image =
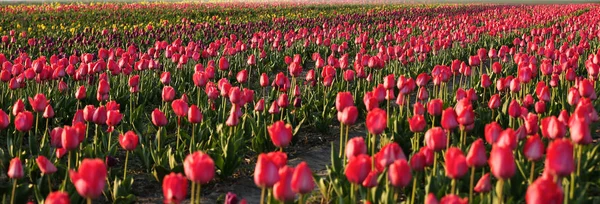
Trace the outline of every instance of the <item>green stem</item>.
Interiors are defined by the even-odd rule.
[[[529,184],[533,184],[532,183],[534,179],[535,163],[535,161],[532,161],[531,172],[530,170]]]
[[[505,180],[501,179],[497,182],[499,182],[499,185],[497,190],[498,194],[498,202],[499,204],[503,204],[503,195],[504,181]]]
[[[473,190],[475,170],[475,169],[474,165],[473,167],[471,167],[470,183],[469,194],[469,200],[472,201],[473,201]]]
[[[577,168],[576,175],[578,178],[580,174],[581,162],[581,158],[583,146],[581,145],[576,145],[577,153],[577,157],[578,159],[577,164]]]
[[[343,149],[344,145],[343,140],[344,142],[343,131],[343,127],[344,127],[343,123],[340,122],[340,136],[339,153],[339,158],[343,158]]]
[[[411,195],[411,199],[410,204],[414,204],[415,195],[417,180],[418,182],[418,175],[419,177],[418,171],[415,175],[415,179],[413,181],[412,191]]]
[[[48,182],[49,193],[50,192],[52,192],[52,185],[50,175],[46,175]]]
[[[128,162],[129,150],[128,152],[127,150],[126,155],[124,166],[124,174],[123,179],[124,181],[127,177],[126,178],[127,172],[127,168]]]
[[[197,185],[197,194],[196,199],[197,203],[201,203],[201,185],[199,182]]]
[[[450,194],[454,194],[455,193],[456,185],[456,179],[452,179],[451,184],[451,190]]]
[[[17,180],[15,179],[14,178],[13,183],[11,196],[11,200],[10,203],[13,204],[14,204],[15,193],[16,189]]]
[[[90,198],[85,199],[87,200],[87,204],[92,204],[92,199]]]
[[[264,204],[264,200],[266,189],[263,187],[261,191],[261,195],[260,204]]]

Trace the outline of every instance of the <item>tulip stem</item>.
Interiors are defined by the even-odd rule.
[[[47,180],[48,180],[48,184],[49,192],[52,192],[52,186],[51,179],[49,174],[46,174]]]
[[[192,133],[190,145],[190,152],[193,152],[195,144],[195,137],[196,125],[195,122],[192,126]]]
[[[504,181],[505,180],[501,179],[497,182],[499,182],[497,191],[498,195],[498,202],[499,204],[503,204],[503,191]]]
[[[200,200],[201,196],[201,185],[199,182],[197,185],[197,194],[196,199],[195,197],[197,203],[201,203],[201,198]]]
[[[576,175],[578,178],[580,174],[581,162],[581,158],[583,146],[581,145],[575,145],[575,147],[577,150],[577,157],[578,159],[577,164],[577,168]]]
[[[192,204],[196,203],[194,202],[195,200],[196,190],[195,191],[196,184],[197,183],[193,182],[191,187],[191,191],[190,195],[191,193],[190,203]]]
[[[92,204],[92,199],[90,198],[85,199],[87,200],[87,204]]]
[[[435,151],[433,156],[434,156],[433,168],[432,177],[435,177],[437,172],[437,154]]]
[[[456,179],[452,179],[451,184],[451,190],[450,194],[454,194],[456,189]]]
[[[565,200],[568,201],[564,203],[569,203],[567,202],[571,199],[573,199],[574,195],[575,180],[576,178],[575,173],[571,173],[571,178],[569,190],[569,198],[565,198]]]
[[[474,186],[473,188],[474,183],[475,167],[474,165],[473,167],[471,167],[470,183],[469,192],[469,200],[472,201],[473,201],[473,192]]]
[[[178,117],[177,131],[176,148],[178,150],[179,150],[180,136],[180,117]]]
[[[418,179],[419,176],[418,171],[415,175],[415,180],[414,178],[413,183],[411,197],[410,204],[414,204],[415,195],[416,187],[416,186]]]
[[[157,141],[157,150],[160,154],[161,150],[160,152],[161,148],[161,140],[160,135],[161,137],[161,132],[162,126],[158,128],[157,133],[156,139]]]
[[[128,152],[127,150],[126,155],[124,166],[124,173],[123,180],[127,179],[126,178],[127,172],[128,159],[129,155],[129,150]]]
[[[11,199],[10,203],[13,204],[14,204],[15,193],[16,189],[17,179],[14,179],[13,182],[11,197]]]
[[[356,185],[352,184],[351,183],[350,189],[350,193],[351,203],[356,203],[355,195],[353,194],[355,194],[354,190],[355,192],[354,187]]]
[[[260,204],[264,204],[264,200],[266,189],[263,187],[261,191],[261,195]]]
[[[339,153],[339,157],[342,158],[343,158],[343,152],[344,142],[343,144],[344,139],[343,134],[343,130],[344,126],[343,123],[340,122],[340,136]]]
[[[534,177],[535,165],[535,161],[532,161],[531,172],[530,170],[529,184],[531,185],[533,181]]]
[[[303,200],[304,196],[302,193],[300,196],[299,194],[299,204],[304,204],[304,200],[303,202],[304,198]]]

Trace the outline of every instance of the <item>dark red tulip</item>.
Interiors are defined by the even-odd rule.
[[[410,160],[410,165],[412,170],[415,171],[423,171],[425,167],[426,163],[426,159],[424,154],[422,152],[418,152],[414,154],[413,155]]]
[[[92,118],[92,122],[93,122],[98,125],[102,125],[106,124],[107,116],[107,111],[105,106],[101,106],[97,108],[96,108],[93,114]]]
[[[478,139],[474,142],[473,142],[470,148],[466,158],[467,164],[470,167],[480,167],[485,166],[486,162],[487,164],[487,159],[485,147],[482,139]]]
[[[387,126],[387,118],[386,111],[383,110],[378,108],[376,108],[368,112],[366,119],[366,126],[369,132],[374,135],[378,135],[384,132],[384,131]]]
[[[188,186],[188,182],[186,178],[180,173],[175,173],[173,172],[163,178],[162,186],[164,199],[164,203],[173,203],[178,204],[182,202],[187,196]]]
[[[491,174],[487,173],[481,177],[477,183],[474,189],[475,192],[480,193],[486,193],[490,191],[491,191],[492,186],[490,180],[490,175]]]
[[[57,192],[53,192],[49,193],[44,202],[44,203],[49,204],[70,204],[70,199],[68,193],[60,191],[55,191]]]
[[[425,143],[427,147],[428,148],[434,151],[440,151],[446,148],[447,144],[447,137],[445,132],[443,128],[438,127],[434,127],[430,129],[425,133]]]
[[[152,122],[155,126],[160,127],[165,126],[167,123],[167,119],[163,113],[157,108],[155,108],[151,114]]]
[[[545,163],[545,167],[551,174],[563,177],[571,174],[575,169],[575,164],[573,154],[573,146],[571,142],[567,139],[555,139],[548,145],[546,158]]]
[[[135,132],[131,131],[129,131],[124,134],[120,134],[118,140],[122,148],[128,151],[133,151],[137,146],[139,141],[139,137],[138,136]]]
[[[450,147],[447,151],[445,155],[445,164],[446,176],[452,179],[458,179],[465,175],[467,172],[468,168],[465,156],[461,150],[455,147]]]
[[[429,102],[427,108],[428,113],[431,115],[435,116],[439,116],[442,114],[443,106],[443,101],[440,99],[434,99],[430,101]]]
[[[367,148],[364,139],[361,137],[356,137],[349,140],[346,145],[345,152],[347,159],[349,160],[359,155],[368,153],[367,152]]]
[[[106,182],[107,171],[106,167],[104,163],[101,159],[88,159],[86,158],[80,163],[78,171],[69,170],[69,174],[71,181],[75,187],[80,196],[90,199],[94,199],[99,197],[102,193],[104,189]]]
[[[175,91],[173,87],[169,86],[164,86],[162,90],[162,100],[165,102],[170,102],[174,100],[175,96]]]
[[[288,166],[284,166],[278,170],[279,177],[279,181],[273,185],[273,194],[276,199],[283,202],[287,201],[291,201],[293,200],[295,196],[295,192],[293,191],[291,186],[293,173],[294,173],[294,168]]]
[[[353,184],[359,185],[364,181],[371,170],[371,158],[367,155],[363,154],[361,155],[355,156],[354,158],[350,159],[347,165],[344,173],[349,182]]]
[[[10,122],[10,118],[9,117],[4,111],[0,109],[0,130],[5,129],[9,126]]]
[[[179,117],[186,117],[186,115],[188,112],[188,104],[184,101],[181,99],[177,99],[172,101],[171,106],[175,114]]]
[[[294,171],[291,181],[291,187],[293,191],[299,194],[306,194],[312,192],[315,186],[314,180],[313,178],[311,169],[309,167],[306,162],[301,162],[301,163],[297,165]]]
[[[390,180],[390,184],[395,187],[398,188],[403,188],[407,186],[410,182],[412,178],[411,169],[408,164],[406,160],[397,160],[389,166],[388,175],[388,179]]]
[[[510,178],[510,177],[514,176],[516,170],[516,166],[514,156],[512,151],[510,148],[497,145],[493,145],[489,160],[489,165],[492,173],[496,178],[505,180]]]
[[[563,191],[560,185],[554,182],[553,178],[540,177],[534,181],[528,188],[526,194],[526,204],[558,204],[563,203]]]
[[[457,127],[458,127],[457,115],[454,109],[450,107],[449,107],[442,112],[442,115],[441,124],[444,129],[449,130],[453,129]]]
[[[215,165],[212,159],[209,155],[201,151],[197,151],[188,155],[183,162],[185,175],[190,180],[195,183],[201,184],[205,184],[209,182],[213,179],[215,172]]]
[[[21,161],[18,157],[14,157],[10,162],[7,174],[8,177],[12,179],[19,179],[23,177],[24,176],[23,167]]]
[[[57,170],[56,166],[51,162],[44,156],[43,155],[39,155],[36,159],[36,162],[38,167],[43,174],[52,174],[56,172]]]
[[[15,127],[18,131],[23,132],[27,132],[32,128],[33,120],[33,115],[31,112],[27,111],[24,111],[17,114],[14,120]]]
[[[267,127],[267,129],[271,139],[275,146],[280,147],[287,147],[289,144],[292,138],[292,129],[291,125],[287,124],[286,125],[284,121],[278,121],[273,124]]]
[[[537,134],[534,135],[529,137],[526,141],[523,148],[523,153],[528,160],[532,161],[536,161],[542,158],[544,154],[545,150],[545,146],[540,138]]]
[[[254,173],[254,181],[257,186],[261,188],[270,188],[279,181],[279,177],[278,168],[274,162],[264,153],[259,155],[255,168]]]
[[[409,127],[411,132],[423,132],[426,126],[426,122],[423,115],[419,115],[417,114],[410,118],[408,119]]]
[[[35,95],[34,98],[29,97],[29,102],[32,107],[33,111],[38,112],[38,113],[43,112],[48,104],[48,100],[46,99],[45,95],[40,93]]]

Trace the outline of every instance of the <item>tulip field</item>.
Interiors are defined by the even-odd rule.
[[[302,203],[424,203],[428,204],[487,203],[513,204],[600,203],[599,101],[600,81],[600,4],[515,5],[474,4],[359,4],[336,2],[238,3],[74,3],[0,4],[0,203],[169,203]]]

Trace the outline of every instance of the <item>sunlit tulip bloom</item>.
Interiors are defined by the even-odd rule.
[[[465,156],[461,150],[455,147],[450,147],[445,154],[445,164],[446,176],[452,179],[458,179],[465,175],[467,172],[468,168]]]
[[[24,176],[23,167],[21,161],[18,157],[14,157],[10,162],[8,169],[7,176],[12,179],[19,179],[23,177]]]
[[[31,112],[27,111],[22,111],[24,112],[19,112],[16,116],[14,120],[15,129],[21,132],[27,132],[32,128],[33,122],[33,115]]]
[[[542,134],[542,136],[552,139],[563,138],[566,133],[566,127],[564,123],[560,122],[556,116],[549,116],[551,117],[542,118],[540,127]]]
[[[203,118],[203,116],[199,108],[195,105],[191,105],[189,108],[187,113],[188,121],[189,122],[193,124],[196,124],[201,122]]]
[[[169,86],[164,86],[162,90],[162,100],[165,102],[170,102],[174,100],[175,96],[175,91],[173,87]]]
[[[436,152],[445,149],[447,145],[447,138],[446,133],[443,128],[438,127],[434,127],[430,129],[425,133],[425,143],[427,147],[428,148]]]
[[[367,155],[363,154],[357,156],[350,160],[349,160],[344,173],[348,181],[353,184],[360,185],[366,178],[371,170],[371,158]]]
[[[278,170],[279,178],[279,180],[274,184],[273,189],[273,196],[278,200],[283,202],[287,201],[291,201],[295,198],[295,193],[292,189],[292,177],[294,172],[294,168],[288,166],[284,166]]]
[[[46,99],[45,95],[40,93],[35,95],[34,98],[29,97],[29,102],[32,107],[33,111],[38,112],[43,112],[46,107],[47,106],[49,101]]]
[[[101,159],[84,159],[79,166],[79,171],[69,170],[69,174],[71,181],[75,187],[80,196],[90,199],[94,199],[99,197],[102,193],[104,189],[106,182],[107,171],[106,167],[104,163]]]
[[[338,92],[336,98],[336,108],[338,112],[342,112],[346,107],[353,106],[354,104],[354,102],[352,94],[349,92]]]
[[[70,204],[70,199],[68,193],[60,191],[55,191],[57,192],[53,192],[49,193],[44,202],[44,203],[49,204]]]
[[[473,142],[466,157],[467,165],[470,167],[480,167],[484,166],[487,162],[487,159],[485,147],[482,139],[478,139],[474,142]]]
[[[426,159],[424,154],[422,152],[418,152],[414,154],[413,154],[410,160],[410,165],[412,170],[415,171],[423,171],[425,167],[426,163]]]
[[[442,114],[443,106],[443,101],[440,99],[434,99],[430,101],[429,102],[427,105],[427,110],[429,114],[435,116],[439,116]]]
[[[560,185],[554,182],[553,178],[538,177],[527,189],[525,199],[527,204],[559,204],[563,202],[563,191]]]
[[[540,160],[543,156],[545,152],[545,147],[542,141],[539,136],[536,134],[534,135],[529,137],[526,141],[523,147],[523,153],[527,159],[531,161],[535,161]]]
[[[449,107],[442,112],[442,116],[441,123],[442,127],[447,130],[451,130],[457,127],[458,127],[457,115],[454,109],[450,107]]]
[[[164,85],[169,85],[171,81],[171,73],[169,72],[163,72],[160,77],[160,82]]]
[[[287,147],[291,141],[292,137],[292,129],[291,125],[287,124],[286,125],[284,121],[278,121],[267,127],[267,129],[271,139],[275,146],[280,147]]]
[[[447,194],[449,195],[445,195],[440,201],[440,204],[467,204],[469,203],[468,198],[461,198],[457,195],[451,194]]]
[[[120,134],[118,140],[118,141],[122,148],[128,151],[133,151],[137,146],[139,141],[139,137],[138,136],[135,132],[131,131],[129,131],[124,134]]]
[[[396,142],[392,142],[383,147],[379,152],[375,154],[375,166],[379,172],[383,172],[384,169],[397,160],[406,160],[406,157],[401,147]]]
[[[439,202],[436,197],[434,193],[429,193],[425,199],[425,204],[439,204]]]
[[[279,169],[273,161],[265,154],[260,154],[257,161],[254,172],[254,182],[258,187],[263,188],[270,188],[278,182],[280,178],[278,173]]]
[[[291,185],[292,189],[295,193],[302,194],[306,194],[312,192],[315,186],[315,183],[312,175],[312,171],[311,170],[306,162],[301,162],[301,163],[297,165],[294,171],[291,181]]]
[[[423,115],[416,114],[411,118],[408,119],[409,127],[411,132],[423,132],[426,126],[426,122]]]
[[[10,122],[10,118],[9,118],[8,114],[7,114],[2,110],[0,108],[0,130],[5,129],[9,126]]]
[[[176,116],[177,115],[179,117],[186,117],[188,111],[188,107],[189,108],[187,103],[181,99],[177,99],[172,101],[171,106]]]
[[[387,118],[386,111],[383,110],[378,108],[376,108],[368,112],[366,119],[366,125],[368,130],[371,134],[378,135],[384,132],[384,131],[387,126]]]
[[[270,152],[265,155],[275,164],[278,169],[283,167],[287,165],[287,154],[283,152],[279,151],[275,151],[277,152]]]
[[[345,152],[347,159],[349,160],[359,155],[368,153],[367,152],[367,148],[364,139],[361,137],[356,137],[349,140],[346,145]]]
[[[480,193],[486,193],[490,191],[491,191],[492,186],[490,180],[490,175],[491,174],[487,173],[481,177],[477,183],[474,189],[475,192]]]
[[[44,156],[43,155],[39,155],[36,159],[36,162],[38,167],[43,174],[52,174],[56,172],[57,170],[56,166],[51,162]]]
[[[215,171],[215,165],[213,161],[208,154],[206,154],[200,151],[198,151],[188,155],[185,159],[183,164],[184,166],[184,170],[186,177],[190,180],[195,183],[204,184],[208,183],[214,177]]]
[[[391,185],[397,188],[402,188],[407,186],[410,182],[412,178],[411,169],[408,164],[409,163],[405,160],[396,160],[396,161],[391,164],[390,164],[388,172],[388,178],[390,182]]]
[[[493,145],[492,150],[490,154],[489,163],[491,171],[494,176],[499,179],[508,179],[514,175],[516,170],[516,166],[514,157],[513,152],[510,148],[497,145]]]
[[[164,114],[165,113],[161,112],[158,108],[155,108],[151,114],[152,122],[155,126],[160,127],[165,126],[167,123],[167,119]]]
[[[163,178],[162,186],[164,199],[164,203],[173,203],[178,204],[182,202],[187,196],[188,186],[188,182],[186,178],[180,173],[175,173],[173,172]]]
[[[339,118],[341,123],[342,123],[345,125],[353,125],[356,121],[358,117],[358,109],[354,106],[349,106],[351,107],[347,107],[340,113],[339,111],[338,114],[341,114],[340,118]]]

